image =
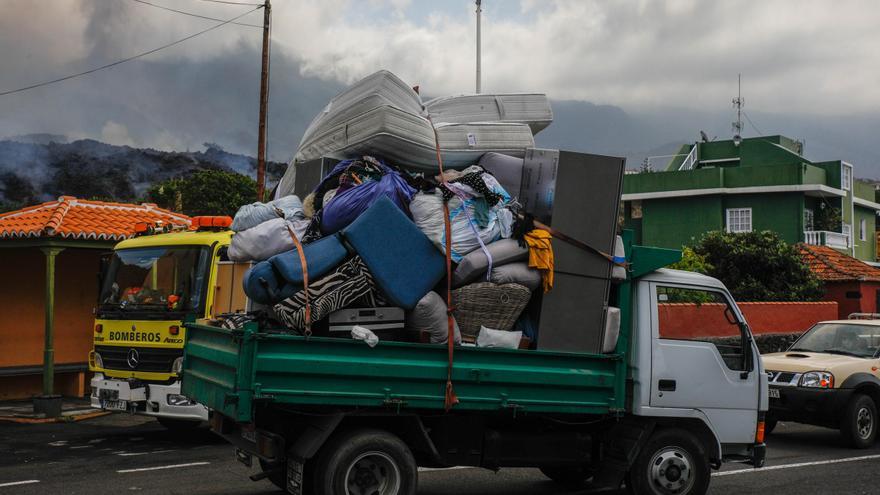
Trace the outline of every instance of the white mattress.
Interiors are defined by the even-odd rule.
[[[328,128],[339,124],[372,108],[382,105],[389,105],[414,114],[420,114],[423,108],[420,96],[408,85],[392,73],[385,70],[381,70],[366,77],[334,97],[322,111],[312,121],[305,132],[300,143],[300,148],[309,141],[315,133],[322,132]]]
[[[549,126],[553,119],[553,115],[549,100],[545,94],[531,93],[513,93],[511,94],[473,94],[435,98],[425,103],[425,107],[431,116],[435,123],[506,122],[528,124],[531,128],[534,135]]]
[[[280,183],[277,195],[292,194],[296,173],[296,164],[322,157],[344,159],[365,155],[372,155],[383,158],[394,164],[418,171],[435,172],[438,168],[436,157],[434,134],[431,124],[423,115],[423,107],[418,94],[402,81],[388,71],[379,71],[362,80],[332,99],[330,103],[313,121],[305,132],[295,156]],[[464,168],[477,162],[484,153],[492,151],[522,157],[525,149],[535,147],[531,125],[540,126],[540,119],[515,121],[514,117],[525,117],[524,106],[535,105],[536,95],[474,95],[478,98],[491,97],[493,102],[502,97],[503,111],[499,111],[508,121],[501,121],[490,113],[486,113],[490,121],[473,121],[480,112],[467,112],[463,109],[467,101],[479,102],[465,97],[451,97],[446,104],[436,98],[438,109],[459,109],[457,113],[447,112],[447,116],[458,115],[463,122],[452,122],[446,117],[434,119],[444,164],[447,168]],[[544,115],[553,120],[547,103]],[[532,112],[533,117],[541,112]]]

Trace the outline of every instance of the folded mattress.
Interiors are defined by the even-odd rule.
[[[553,119],[553,115],[549,100],[545,94],[531,93],[513,93],[511,94],[470,94],[435,98],[425,103],[425,108],[435,123],[505,122],[527,124],[535,135],[549,125]]]
[[[418,115],[422,112],[422,103],[418,94],[406,83],[389,71],[381,70],[366,77],[334,97],[322,111],[315,117],[306,130],[300,142],[300,147],[311,141],[314,135],[323,133],[326,129],[334,127],[372,108],[384,105],[393,106],[407,112]]]
[[[405,111],[391,105],[382,104],[335,126],[327,128],[312,136],[310,140],[302,144],[294,159],[294,164],[326,156],[342,159],[365,154],[378,156],[398,165],[431,172],[437,169],[434,133],[430,123],[423,116]],[[445,167],[462,168],[475,163],[485,152],[494,151],[517,156],[523,156],[525,148],[534,147],[534,138],[528,125],[516,123],[496,122],[478,122],[474,123],[447,123],[435,124]]]

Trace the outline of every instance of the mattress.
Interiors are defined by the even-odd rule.
[[[435,123],[503,122],[528,124],[534,135],[550,125],[553,119],[553,115],[549,100],[545,94],[531,93],[513,93],[511,94],[473,94],[435,98],[425,103],[425,107]]]
[[[392,73],[385,70],[381,70],[366,77],[333,98],[328,104],[312,121],[305,132],[300,143],[300,148],[310,141],[315,134],[321,134],[324,130],[335,126],[372,108],[383,105],[389,105],[413,114],[421,114],[423,107],[419,95],[407,84]]]
[[[382,104],[315,135],[299,149],[294,159],[294,164],[325,156],[337,158],[346,158],[365,154],[378,156],[398,165],[425,171],[435,171],[437,167],[434,134],[430,123],[422,116],[404,111],[392,105]],[[452,123],[436,124],[438,138],[445,166],[451,168],[463,168],[476,163],[485,152],[493,151],[523,157],[525,148],[534,147],[534,138],[528,125],[516,123],[490,122],[486,123]]]

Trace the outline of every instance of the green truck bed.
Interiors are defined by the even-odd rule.
[[[279,405],[302,406],[318,405],[426,410],[443,410],[447,372],[447,347],[442,345],[382,341],[374,349],[359,341],[335,338],[304,337],[286,334],[261,332],[256,324],[233,330],[188,323],[181,393],[238,422],[251,422],[256,401],[269,401]],[[459,401],[454,410],[486,411],[510,409],[526,412],[573,414],[616,414],[624,411],[627,357],[632,325],[632,280],[681,258],[679,251],[631,245],[627,232],[624,236],[629,263],[629,280],[614,287],[614,302],[621,310],[620,334],[614,354],[594,354],[456,347],[452,380]]]
[[[380,342],[374,349],[360,341],[259,332],[256,324],[233,330],[190,323],[187,327],[187,340],[181,393],[239,422],[251,422],[254,401],[271,401],[279,404],[430,409],[443,409],[447,371],[447,346],[396,342]],[[623,373],[618,372],[623,356],[474,348],[456,348],[452,379],[459,401],[455,410],[490,410],[511,409],[534,412],[601,414],[623,409]]]

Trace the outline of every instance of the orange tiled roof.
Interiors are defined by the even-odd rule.
[[[14,211],[0,214],[0,239],[15,239],[49,237],[58,237],[70,239],[99,240],[120,240],[133,236],[136,223],[141,222],[153,223],[160,221],[177,225],[190,225],[190,217],[157,207],[155,204],[132,204],[85,200],[69,196],[60,196],[57,201],[48,202]]]
[[[871,266],[857,259],[842,253],[832,248],[825,246],[808,245],[802,243],[797,246],[801,254],[801,258],[822,281],[880,281],[880,269]]]

